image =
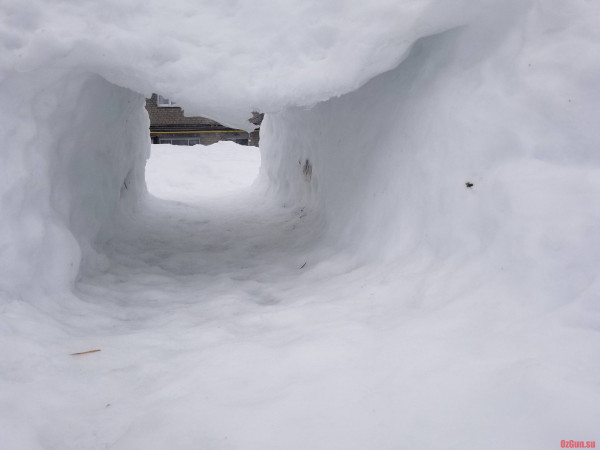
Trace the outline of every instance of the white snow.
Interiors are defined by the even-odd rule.
[[[228,194],[234,194],[251,186],[258,176],[260,165],[260,153],[257,147],[239,145],[231,141],[221,141],[208,146],[176,146],[168,144],[160,144],[152,145],[151,156],[146,166],[145,176],[148,190],[152,195],[162,199],[191,202],[213,198]]]
[[[435,0],[379,0],[367,3],[359,0],[305,1],[294,3],[277,1],[228,0],[224,2],[172,0],[166,5],[162,0],[112,0],[76,4],[62,1],[27,0],[3,0],[2,44],[5,50],[0,56],[0,79],[15,70],[20,73],[58,68],[99,73],[109,81],[147,95],[158,92],[184,106],[188,113],[205,115],[232,126],[251,129],[246,120],[252,111],[272,112],[288,105],[308,105],[353,90],[373,76],[395,66],[417,38],[468,23],[482,11],[508,8],[492,0],[479,0],[477,6],[466,0],[457,0],[451,3]]]
[[[479,2],[430,0],[255,2],[126,1],[82,2],[6,0],[0,3],[0,212],[0,449],[201,448],[230,449],[559,448],[561,439],[598,440],[600,320],[600,139],[597,108],[600,103],[600,4],[584,0],[487,0]],[[251,111],[267,112],[261,131],[260,162],[256,149],[223,142],[209,147],[150,146],[144,96],[156,91],[183,105],[187,114],[205,114],[229,125],[248,128]],[[95,348],[101,352],[71,356]]]

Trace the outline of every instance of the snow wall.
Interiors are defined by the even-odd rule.
[[[70,289],[82,263],[93,268],[104,264],[95,244],[110,237],[116,214],[134,213],[137,199],[145,193],[143,170],[149,147],[143,97],[157,91],[181,103],[188,114],[205,114],[231,126],[252,128],[245,120],[256,110],[268,113],[262,128],[262,185],[286,204],[309,205],[325,226],[316,232],[332,237],[366,261],[401,261],[418,267],[444,266],[449,278],[462,267],[496,271],[495,286],[516,286],[558,302],[598,291],[600,195],[598,118],[595,110],[600,101],[599,4],[582,0],[496,1],[387,1],[275,2],[151,2],[121,1],[77,3],[9,0],[2,3],[0,70],[2,184],[0,189],[2,290],[21,295],[32,290],[58,291]]]
[[[0,282],[3,290],[19,295],[36,294],[41,289],[48,292],[59,292],[70,288],[80,269],[81,261],[93,268],[103,264],[103,256],[94,250],[96,243],[110,237],[112,224],[118,211],[131,211],[139,196],[145,191],[144,176],[144,163],[149,154],[148,117],[143,96],[110,83],[96,74],[47,70],[31,73],[13,73],[4,76],[1,83],[5,104],[0,113],[3,126],[1,130],[3,184],[0,192],[3,218],[0,224],[2,243]]]

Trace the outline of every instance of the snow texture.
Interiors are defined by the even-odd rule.
[[[156,197],[167,200],[193,202],[200,200],[205,200],[227,194],[235,194],[251,186],[257,177],[260,165],[260,155],[258,149],[254,147],[244,147],[229,141],[222,141],[208,146],[178,146],[158,144],[152,146],[152,158],[147,162],[145,174],[149,190]]]
[[[0,156],[2,163],[0,241],[0,448],[38,449],[225,448],[237,449],[558,448],[562,439],[597,440],[600,417],[600,333],[600,120],[600,3],[584,0],[415,0],[263,2],[237,1],[87,1],[1,0],[0,5]],[[153,146],[151,160],[144,96],[156,91],[182,104],[188,114],[202,114],[246,130],[251,111],[267,112],[261,129],[260,168],[256,149],[224,143],[206,147]],[[101,352],[75,356],[69,354],[94,349]]]

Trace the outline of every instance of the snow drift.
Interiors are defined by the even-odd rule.
[[[579,406],[585,414],[562,417],[555,411],[547,421],[553,429],[564,418],[570,432],[591,433],[597,417],[598,385],[588,375],[594,366],[583,346],[598,350],[600,268],[600,139],[597,106],[600,102],[600,5],[584,0],[395,1],[255,2],[244,0],[223,2],[155,1],[61,2],[8,0],[1,2],[0,43],[0,153],[3,175],[0,187],[0,288],[5,299],[41,303],[68,299],[79,273],[102,273],[109,264],[103,248],[126,217],[135,218],[145,194],[144,167],[150,148],[143,98],[156,91],[182,104],[188,114],[204,114],[234,127],[251,128],[246,120],[254,110],[267,113],[261,131],[262,168],[255,188],[289,209],[310,216],[303,245],[323,274],[335,273],[320,247],[335,247],[356,271],[365,266],[381,268],[402,292],[389,296],[390,302],[425,311],[487,311],[481,315],[514,320],[562,311],[536,330],[549,330],[549,324],[571,327],[577,332],[536,337],[562,348],[556,355],[536,340],[526,355],[541,347],[542,368],[557,369],[558,384],[574,397],[557,396],[574,413]],[[542,369],[523,369],[530,387]],[[531,400],[539,404],[544,393],[557,393],[550,387]],[[495,434],[487,430],[479,444]],[[567,367],[555,362],[564,356]]]

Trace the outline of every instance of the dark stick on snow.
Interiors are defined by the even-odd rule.
[[[72,353],[71,356],[80,355],[88,354],[102,351],[99,349],[93,349],[95,350],[91,350],[82,352]]]

